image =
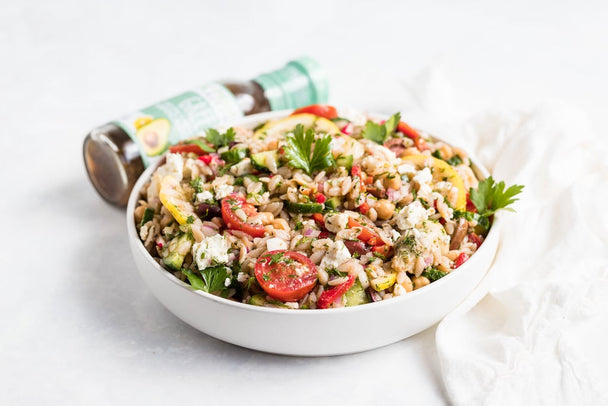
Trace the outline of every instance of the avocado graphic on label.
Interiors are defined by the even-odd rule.
[[[147,124],[138,129],[136,135],[143,147],[147,155],[152,156],[160,155],[166,148],[168,142],[171,126],[170,122],[164,118],[159,118],[151,121]]]

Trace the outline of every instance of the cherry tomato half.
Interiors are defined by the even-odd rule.
[[[333,119],[338,117],[336,108],[330,105],[316,104],[315,105],[311,105],[299,108],[293,111],[292,115],[306,113],[312,114],[321,117],[328,119]]]
[[[297,252],[284,250],[275,250],[266,253],[259,257],[255,265],[255,275],[259,284],[268,295],[282,301],[295,301],[299,300],[312,290],[317,281],[318,270],[314,264],[309,258],[302,254]]]
[[[253,237],[263,237],[265,233],[265,229],[263,225],[254,224],[250,224],[238,217],[234,212],[238,209],[242,209],[248,218],[257,215],[258,213],[255,207],[247,202],[244,196],[240,194],[232,194],[222,199],[221,207],[222,217],[228,228],[245,232]]]

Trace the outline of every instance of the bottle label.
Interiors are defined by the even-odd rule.
[[[225,122],[242,117],[242,113],[233,94],[223,86],[214,82],[183,93],[145,108],[132,114],[112,122],[124,130],[134,141],[138,145],[145,166],[148,166],[155,157],[161,155],[173,144],[181,140],[189,138],[202,134],[204,129],[220,125]]]

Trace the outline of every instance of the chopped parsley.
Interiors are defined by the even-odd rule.
[[[447,275],[450,272],[444,272],[432,267],[425,269],[425,271],[420,275],[425,277],[430,280],[429,281],[433,282]]]
[[[193,215],[189,215],[186,221],[188,223],[186,224],[190,224],[194,223],[195,219]]]
[[[203,187],[204,183],[201,178],[200,176],[193,179],[190,182],[190,186],[197,192],[195,193],[200,193],[204,191]]]
[[[452,166],[457,166],[463,163],[463,159],[458,155],[453,155],[450,159],[446,160],[447,163]]]
[[[315,135],[313,129],[308,129],[305,133],[302,125],[298,124],[294,130],[286,139],[285,156],[289,159],[289,163],[292,167],[302,169],[310,175],[316,171],[319,171],[334,165],[334,160],[330,149],[331,135],[327,134],[320,137],[315,140]]]
[[[282,252],[277,252],[279,253],[265,255],[265,258],[271,259],[268,261],[268,265],[272,265],[277,264],[281,262],[283,262],[286,264],[290,264],[296,261],[293,260],[293,259],[285,257],[284,253]]]

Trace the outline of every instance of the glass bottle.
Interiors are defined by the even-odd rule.
[[[307,105],[328,102],[328,85],[324,73],[316,62],[310,58],[304,57],[289,62],[283,68],[260,75],[250,81],[210,83],[183,93],[93,129],[84,140],[83,153],[86,170],[95,189],[106,201],[119,206],[125,206],[134,184],[145,168],[152,163],[167,150],[169,146],[179,141],[199,134],[205,129],[235,120],[243,116],[273,110],[292,109]]]

